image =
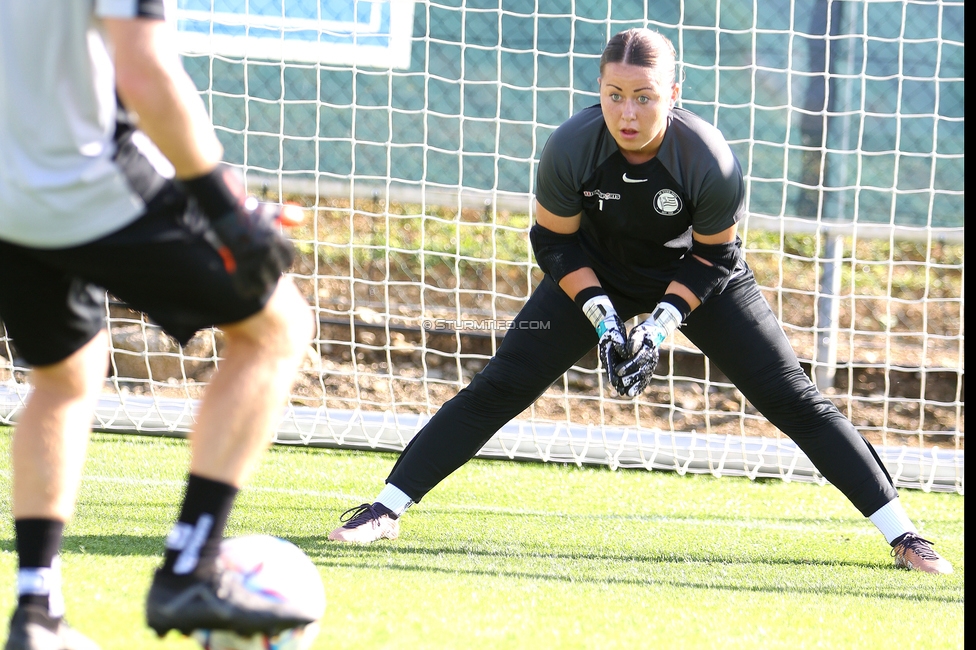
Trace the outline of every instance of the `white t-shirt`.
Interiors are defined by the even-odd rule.
[[[143,199],[131,189],[122,170],[113,161],[117,109],[114,66],[101,27],[101,17],[129,18],[139,16],[162,18],[162,0],[17,0],[0,2],[0,240],[37,248],[59,248],[82,244],[114,232],[135,220],[146,208]]]

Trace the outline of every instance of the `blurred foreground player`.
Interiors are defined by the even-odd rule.
[[[201,404],[190,440],[190,473],[179,518],[167,538],[164,563],[155,574],[145,607],[149,625],[161,635],[169,630],[230,629],[243,633],[272,632],[306,623],[292,612],[249,601],[249,593],[215,564],[218,548],[236,493],[269,441],[313,328],[310,308],[293,283],[282,275],[293,259],[292,245],[280,234],[283,207],[258,204],[221,162],[222,150],[204,107],[175,50],[172,26],[164,21],[163,0],[30,1],[0,2],[0,316],[23,358],[31,365],[31,393],[14,432],[12,504],[18,559],[18,603],[11,620],[6,650],[89,650],[98,646],[65,623],[58,557],[64,526],[73,513],[94,406],[107,372],[106,290],[147,315],[183,344],[199,329],[218,324],[226,338],[224,356]]]

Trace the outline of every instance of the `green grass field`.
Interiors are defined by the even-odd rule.
[[[711,648],[962,648],[964,640],[964,496],[902,491],[906,511],[957,569],[951,576],[931,576],[895,569],[883,538],[833,487],[804,484],[523,463],[472,461],[403,517],[400,540],[361,547],[338,545],[324,539],[342,511],[374,497],[396,457],[390,454],[275,447],[239,497],[227,534],[270,533],[295,541],[317,564],[330,601],[315,648]],[[68,619],[107,649],[192,650],[196,644],[173,633],[161,641],[145,627],[141,608],[151,572],[160,560],[164,536],[176,514],[188,458],[187,445],[180,440],[98,434],[93,439],[77,514],[66,530],[63,559]],[[0,427],[0,482],[5,514],[0,520],[0,629],[5,637],[7,611],[13,606],[16,562],[10,508],[10,430]]]

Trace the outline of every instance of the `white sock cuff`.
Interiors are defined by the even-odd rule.
[[[600,324],[610,315],[616,315],[617,313],[612,303],[606,294],[599,294],[591,298],[584,303],[582,310],[595,328],[599,328]]]
[[[29,595],[46,596],[50,594],[56,579],[54,574],[55,572],[53,568],[40,567],[20,568],[17,575],[17,591],[18,595]]]
[[[17,589],[18,595],[27,595],[48,596],[49,614],[54,617],[61,617],[64,613],[64,602],[62,593],[61,580],[60,557],[55,556],[52,567],[38,567],[22,568],[18,570],[17,579]]]
[[[402,515],[413,502],[409,496],[392,484],[387,483],[376,499],[375,501],[382,504],[398,516]]]
[[[917,529],[905,512],[898,498],[897,497],[868,517],[884,535],[889,544],[898,537],[908,532],[917,533]]]

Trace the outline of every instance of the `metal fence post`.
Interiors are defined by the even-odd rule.
[[[824,188],[838,188],[832,192],[825,192],[821,224],[825,239],[816,315],[815,330],[817,338],[813,377],[820,390],[833,387],[836,373],[839,305],[839,296],[841,285],[841,270],[844,248],[843,236],[831,228],[831,224],[845,220],[848,207],[846,186],[852,185],[849,181],[852,129],[852,114],[854,99],[853,80],[856,52],[850,41],[857,33],[856,3],[843,1],[828,4],[828,34],[841,37],[828,40],[827,69],[827,119]]]

